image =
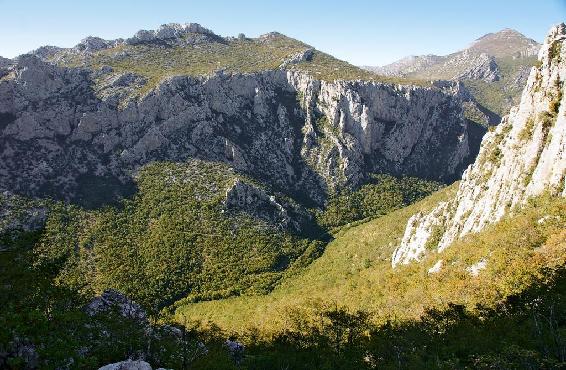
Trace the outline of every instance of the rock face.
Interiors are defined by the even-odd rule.
[[[103,313],[108,313],[109,311],[113,311],[126,318],[132,319],[143,324],[147,324],[148,321],[146,312],[142,307],[128,298],[124,295],[114,290],[106,290],[103,294],[94,298],[87,306],[85,310],[88,315],[93,316]]]
[[[466,79],[481,80],[487,82],[499,81],[500,77],[499,67],[496,62],[494,57],[486,54],[482,53],[475,57],[471,63],[467,60],[469,59],[468,52],[465,52],[458,58],[453,59],[449,62],[456,64],[460,62],[465,63],[469,63],[468,68],[467,68],[454,78],[460,80]]]
[[[295,64],[303,62],[310,61],[312,58],[314,53],[314,49],[310,48],[302,52],[300,52],[292,56],[279,66],[281,67],[279,68],[284,68],[291,64]]]
[[[538,195],[546,191],[566,196],[566,98],[564,82],[566,78],[566,26],[561,24],[551,29],[539,54],[540,66],[532,68],[519,105],[513,108],[510,113],[495,130],[484,137],[478,158],[465,172],[455,199],[440,204],[431,213],[414,215],[409,221],[400,246],[395,252],[392,259],[393,266],[419,259],[429,248],[441,251],[456,239],[466,234],[482,230],[485,226],[501,219],[510,209],[523,203],[530,197]]]
[[[116,73],[108,66],[97,70],[59,67],[31,54],[18,58],[0,81],[0,188],[30,196],[49,196],[74,201],[88,207],[111,202],[134,191],[131,178],[141,166],[155,160],[182,161],[192,158],[224,162],[236,169],[306,204],[322,205],[329,193],[341,188],[358,186],[371,171],[411,175],[446,181],[455,180],[471,160],[467,126],[459,97],[436,87],[402,86],[360,81],[322,82],[300,72],[274,70],[251,74],[217,74],[200,77],[170,77],[138,99],[125,99],[130,90],[144,85],[145,79],[132,73]],[[136,36],[138,40],[182,40],[181,32],[210,36],[207,31],[186,26],[168,26],[150,33]],[[83,41],[77,52],[106,47],[99,39],[91,38]],[[308,53],[297,58],[309,58]]]
[[[194,23],[183,24],[171,23],[160,26],[157,30],[140,30],[132,37],[125,40],[125,43],[132,45],[152,43],[156,43],[173,44],[187,42],[204,41],[209,37],[220,39],[220,37],[215,34],[210,30],[203,27],[200,24]]]
[[[295,233],[301,233],[312,220],[310,214],[306,212],[303,208],[290,201],[286,201],[277,198],[259,187],[249,184],[236,178],[233,185],[227,191],[224,203],[227,210],[232,210],[245,212],[278,227],[280,229],[293,231]]]

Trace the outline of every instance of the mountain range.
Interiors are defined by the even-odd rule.
[[[498,32],[487,34],[474,41],[469,47],[445,56],[432,55],[410,56],[382,67],[363,67],[380,75],[431,80],[461,80],[479,107],[469,107],[469,116],[484,124],[497,124],[503,115],[507,114],[510,108],[519,102],[521,92],[525,84],[531,67],[535,63],[540,44],[516,31],[511,29],[505,29]]]

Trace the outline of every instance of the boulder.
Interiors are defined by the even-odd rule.
[[[150,364],[144,361],[138,360],[137,361],[128,359],[128,360],[110,364],[104,366],[99,368],[98,370],[152,370]]]

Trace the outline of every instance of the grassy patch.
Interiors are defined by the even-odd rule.
[[[85,60],[79,56],[68,52],[58,62],[63,65],[72,67],[83,66],[96,70],[104,66],[110,66],[115,73],[122,73],[129,72],[142,76],[146,79],[145,85],[135,92],[135,96],[143,95],[157,86],[160,82],[169,77],[176,76],[201,76],[210,74],[220,70],[228,72],[247,73],[276,69],[288,58],[307,49],[309,46],[296,40],[282,36],[278,36],[265,39],[252,39],[232,40],[225,43],[212,41],[196,45],[177,46],[143,45],[122,45],[94,53],[91,57]]]
[[[115,74],[130,72],[145,78],[146,83],[135,91],[134,96],[142,96],[154,88],[166,78],[174,76],[201,76],[208,75],[220,70],[230,73],[252,73],[277,69],[291,57],[310,48],[309,46],[297,40],[281,35],[265,38],[229,40],[225,42],[208,42],[196,45],[176,46],[144,45],[122,45],[97,52],[88,58],[69,52],[64,52],[55,59],[60,65],[75,67],[82,66],[97,70],[104,66],[111,66]],[[284,68],[306,72],[319,79],[328,81],[339,80],[354,80],[358,79],[390,83],[423,84],[423,81],[382,77],[315,50],[312,60],[290,65]]]
[[[507,114],[512,106],[518,104],[524,86],[515,84],[517,74],[521,70],[535,65],[537,61],[536,57],[522,58],[518,58],[514,59],[510,58],[498,58],[496,61],[499,67],[501,75],[501,79],[493,82],[487,82],[479,80],[468,80],[464,81],[465,86],[469,89],[476,100],[483,106],[496,113],[502,117]]]
[[[560,57],[562,45],[562,41],[557,40],[552,43],[552,44],[549,49],[549,59],[553,62],[559,63],[560,61]]]
[[[534,131],[535,124],[535,120],[530,116],[527,120],[524,127],[520,132],[518,138],[522,141],[527,141],[531,139]]]

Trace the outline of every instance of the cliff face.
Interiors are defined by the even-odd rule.
[[[97,69],[61,67],[35,55],[25,55],[0,70],[0,188],[31,196],[51,196],[94,206],[116,199],[133,191],[132,177],[141,166],[155,160],[178,161],[196,158],[227,163],[239,172],[247,174],[307,204],[322,205],[329,192],[348,186],[355,187],[371,172],[414,175],[449,181],[455,179],[470,160],[467,127],[463,118],[460,99],[454,94],[435,87],[400,86],[373,82],[326,82],[317,80],[304,73],[279,69],[249,74],[227,74],[220,72],[204,77],[177,76],[168,78],[140,98],[125,98],[146,82],[143,76],[115,71],[108,66]],[[94,50],[101,46],[93,41],[88,46]]]
[[[566,77],[566,26],[562,24],[551,29],[539,54],[539,66],[532,68],[519,105],[513,108],[496,129],[484,136],[477,160],[465,172],[455,199],[438,205],[431,213],[414,215],[409,221],[401,244],[394,254],[392,260],[393,266],[419,259],[429,249],[441,251],[457,238],[472,232],[480,231],[487,225],[499,220],[514,207],[523,203],[529,198],[547,191],[566,197],[566,109],[564,81]]]

